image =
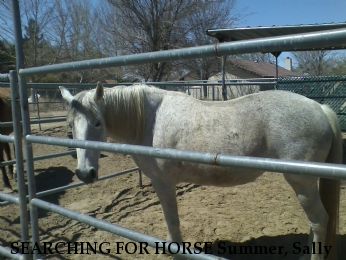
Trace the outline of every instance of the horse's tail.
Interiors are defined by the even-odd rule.
[[[320,178],[319,185],[320,196],[324,206],[328,214],[329,218],[327,229],[327,233],[326,242],[327,245],[332,245],[335,250],[332,250],[335,257],[336,255],[336,235],[338,231],[339,211],[340,189],[340,180],[323,178]],[[327,105],[322,105],[322,110],[326,115],[333,132],[333,138],[330,150],[326,162],[330,163],[334,163],[341,164],[343,159],[343,146],[341,130],[338,121],[336,113]],[[333,259],[332,255],[330,259]]]

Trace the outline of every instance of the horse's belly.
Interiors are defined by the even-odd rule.
[[[239,185],[254,181],[256,178],[262,174],[262,171],[251,170],[247,169],[222,167],[218,166],[203,165],[181,164],[179,167],[175,168],[175,172],[169,171],[173,179],[175,179],[177,183],[182,182],[194,183],[201,185],[224,186],[232,186]]]

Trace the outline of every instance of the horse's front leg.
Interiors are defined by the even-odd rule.
[[[151,181],[155,190],[162,206],[168,229],[169,233],[168,240],[171,241],[180,243],[182,240],[180,229],[180,225],[177,205],[176,192],[176,188],[174,183],[167,180],[158,180],[156,179]]]

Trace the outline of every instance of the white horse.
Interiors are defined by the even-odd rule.
[[[120,142],[164,148],[221,153],[233,155],[265,157],[294,160],[337,163],[342,163],[342,147],[341,134],[335,113],[328,107],[297,94],[281,91],[269,91],[257,93],[224,102],[209,102],[197,100],[182,93],[167,91],[144,85],[136,85],[129,87],[117,87],[104,89],[99,84],[96,89],[79,93],[74,97],[65,87],[60,87],[62,96],[70,105],[68,119],[75,139],[103,141],[107,135]],[[229,186],[242,184],[253,181],[263,173],[259,170],[221,167],[186,162],[138,156],[133,156],[136,163],[151,180],[162,206],[169,232],[169,241],[182,242],[179,224],[175,187],[177,183],[187,182],[205,185]],[[335,245],[335,238],[337,223],[339,195],[339,181],[300,175],[284,174],[285,178],[294,190],[310,222],[313,242],[321,242],[325,245]],[[77,149],[78,165],[75,173],[83,182],[90,183],[97,180],[99,152],[92,150]],[[322,255],[311,255],[312,259],[323,259]]]
[[[236,98],[250,94],[259,92],[260,90],[260,86],[258,85],[254,85],[249,82],[249,85],[227,85],[227,100]],[[222,81],[222,73],[218,73],[208,78],[208,96],[211,100],[214,97],[215,100],[223,100],[222,95],[222,86],[220,85],[213,85],[213,83],[218,83]],[[237,80],[241,79],[229,73],[225,73],[225,80]],[[244,82],[248,82],[245,80],[241,81]]]
[[[29,97],[28,100],[29,103],[37,103],[40,98],[40,94],[34,94],[34,95]]]

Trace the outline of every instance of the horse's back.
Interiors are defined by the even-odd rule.
[[[246,96],[226,102],[204,102],[180,95],[176,96],[170,95],[164,98],[160,107],[157,111],[153,136],[153,147],[168,147],[187,150],[224,153],[238,155],[279,158],[295,157],[293,149],[300,149],[302,154],[315,152],[319,149],[330,146],[332,132],[326,116],[318,103],[305,97],[290,92],[280,91],[267,91]],[[313,157],[325,157],[324,151],[318,156],[314,155]],[[304,157],[300,159],[310,159]]]
[[[292,93],[280,91],[267,91],[246,96],[226,102],[203,102],[181,95],[166,95],[156,113],[155,123],[153,127],[153,147],[174,148],[184,150],[228,154],[232,155],[315,161],[326,161],[333,138],[333,133],[327,118],[320,105],[316,102],[302,96]],[[191,163],[157,159],[157,164],[161,171],[170,174],[176,178],[176,182],[189,182],[222,186],[236,185],[252,181],[262,173],[258,171],[203,165],[199,165]]]

